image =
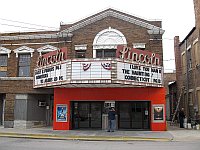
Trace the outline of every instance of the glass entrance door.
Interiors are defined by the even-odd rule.
[[[150,121],[149,106],[149,102],[145,101],[137,101],[135,102],[120,102],[118,103],[119,113],[119,128],[126,129],[150,129]]]
[[[74,102],[74,109],[73,113],[74,119],[74,128],[101,128],[102,118],[102,109],[103,103],[101,102]]]

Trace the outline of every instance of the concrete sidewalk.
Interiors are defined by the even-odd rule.
[[[165,141],[194,140],[200,139],[200,130],[188,130],[184,129],[180,130],[179,128],[172,128],[170,127],[169,131],[128,131],[118,130],[114,132],[107,132],[103,130],[74,130],[62,131],[54,130],[50,127],[37,128],[27,129],[23,129],[5,128],[2,126],[0,126],[0,137],[4,137],[25,138],[46,139],[67,140],[81,140],[102,141]]]

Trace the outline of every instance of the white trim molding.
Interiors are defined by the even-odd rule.
[[[157,27],[157,28],[146,31],[150,34],[162,34],[160,35],[164,34],[165,31],[162,29]]]
[[[49,45],[45,45],[45,46],[38,48],[37,51],[38,51],[40,56],[42,55],[42,53],[54,51],[59,49],[59,48]]]
[[[75,45],[75,51],[79,50],[83,50],[81,51],[87,50],[87,44],[83,44],[79,45]]]
[[[0,47],[0,54],[7,54],[9,59],[10,56],[11,50],[8,49],[4,47]]]
[[[127,42],[125,36],[118,30],[114,29],[110,27],[107,29],[105,29],[99,32],[95,37],[93,41],[93,58],[96,58],[96,50],[99,49],[116,49],[117,47],[117,45],[127,45]]]
[[[187,50],[191,49],[191,45],[190,44],[187,48]]]
[[[135,49],[140,48],[145,49],[146,47],[146,43],[133,43],[133,48],[137,48]]]
[[[189,89],[188,93],[189,92],[190,93],[194,91],[194,89]]]
[[[31,48],[26,46],[22,46],[18,48],[14,50],[13,50],[15,54],[16,52],[16,56],[18,59],[18,54],[23,54],[30,53],[32,58],[34,50],[34,49]]]
[[[197,38],[193,41],[193,45],[197,43],[198,42],[198,38]]]
[[[185,54],[185,52],[184,50],[181,54],[181,56]]]
[[[74,35],[70,33],[56,32],[57,33],[47,34],[36,34],[38,33],[34,34],[30,34],[32,35],[27,34],[23,35],[7,36],[0,36],[0,40],[6,40],[10,41],[15,40],[32,39],[51,39],[55,38],[53,39],[60,38],[71,37]]]

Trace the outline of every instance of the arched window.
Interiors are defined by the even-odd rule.
[[[118,45],[127,45],[127,42],[125,36],[119,31],[110,27],[107,29],[105,29],[99,32],[95,37],[93,43],[93,58],[101,58],[116,57],[116,50]]]

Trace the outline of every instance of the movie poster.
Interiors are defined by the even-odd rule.
[[[157,121],[164,121],[164,106],[162,105],[154,105],[153,108],[153,117],[154,119],[152,120]]]
[[[67,122],[67,105],[59,104],[56,106],[56,122]]]

